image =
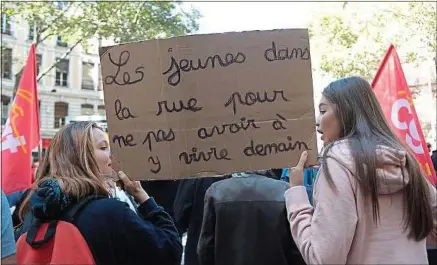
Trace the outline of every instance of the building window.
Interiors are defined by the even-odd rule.
[[[32,41],[36,38],[37,30],[37,25],[35,24],[31,24],[29,27],[29,29],[28,40]]]
[[[2,95],[1,98],[1,125],[5,125],[8,117],[8,112],[10,101],[10,97]]]
[[[54,124],[54,128],[59,128],[65,125],[65,117],[69,116],[68,115],[68,103],[62,102],[55,102],[55,111]]]
[[[69,45],[65,42],[64,42],[60,36],[57,36],[57,42],[56,42],[58,46],[62,47],[66,47]]]
[[[99,105],[98,108],[98,114],[101,116],[106,116],[105,106],[103,105]]]
[[[56,78],[55,85],[57,86],[68,87],[68,80],[69,64],[69,60],[65,59],[61,59],[63,60],[60,60],[56,68]],[[57,57],[57,61],[59,60]]]
[[[94,90],[95,88],[94,83],[93,72],[94,68],[94,64],[92,63],[83,62],[82,69],[82,89],[87,90]]]
[[[94,106],[91,104],[81,104],[81,115],[93,115],[94,113]]]
[[[2,24],[1,33],[4,34],[11,35],[11,24],[10,17],[6,14],[2,14]]]
[[[2,59],[1,66],[2,66],[1,70],[2,74],[2,78],[12,79],[12,49],[10,48],[2,48]]]
[[[36,64],[37,76],[39,75],[42,64],[42,55],[40,54],[36,54]]]

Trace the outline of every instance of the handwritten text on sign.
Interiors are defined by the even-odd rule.
[[[314,163],[317,156],[310,56],[307,30],[297,29],[190,36],[120,45],[102,48],[100,52],[104,86],[105,102],[114,166],[118,170],[123,170],[134,179],[169,179],[210,175],[217,175],[249,170],[286,167],[296,164],[301,152],[310,149],[310,162]]]

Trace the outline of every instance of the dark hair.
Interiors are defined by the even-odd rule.
[[[404,194],[404,210],[405,230],[409,229],[409,237],[419,241],[427,237],[433,226],[432,211],[430,203],[431,197],[427,181],[423,174],[417,161],[390,128],[386,120],[379,103],[369,83],[361,77],[350,77],[331,82],[322,93],[327,100],[334,105],[335,115],[340,125],[340,139],[347,139],[355,162],[356,172],[355,176],[363,192],[371,197],[374,221],[376,224],[379,220],[378,183],[376,169],[377,158],[376,151],[378,145],[406,151],[406,168],[409,175],[409,181],[403,190]],[[322,167],[329,183],[333,184],[327,165],[326,160],[329,156],[328,152],[333,146],[335,142],[326,147],[322,156]]]

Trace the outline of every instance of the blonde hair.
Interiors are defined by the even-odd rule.
[[[56,179],[58,182],[63,193],[67,194],[73,199],[79,200],[90,195],[98,195],[109,196],[110,192],[104,176],[100,172],[94,151],[93,129],[100,129],[94,122],[75,122],[65,126],[58,131],[47,150],[39,172],[39,176],[35,181],[31,190],[25,199],[19,213],[22,220],[28,210],[31,196],[40,183],[49,179]]]

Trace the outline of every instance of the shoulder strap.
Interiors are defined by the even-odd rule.
[[[104,198],[103,196],[99,196],[95,195],[96,196],[90,196],[83,199],[77,203],[72,206],[66,213],[62,219],[68,222],[73,223],[75,219],[81,210],[89,203],[94,200],[96,200]]]
[[[39,219],[35,218],[29,218],[29,222],[31,222],[26,238],[26,242],[33,247],[36,248],[40,247],[51,239],[55,234],[58,220],[52,220],[48,221],[49,225],[47,231],[46,231],[43,239],[36,241],[36,236],[39,229],[43,223]],[[91,201],[99,199],[104,198],[103,196],[90,196],[83,199],[77,203],[72,206],[66,213],[63,218],[59,219],[68,222],[73,223],[75,218],[80,211]]]
[[[37,241],[36,238],[39,229],[43,223],[41,222],[37,219],[35,219],[32,225],[27,233],[26,240],[27,243],[34,248],[38,248],[40,247],[51,239],[54,235],[56,231],[57,220],[51,220],[46,231],[43,239]]]

